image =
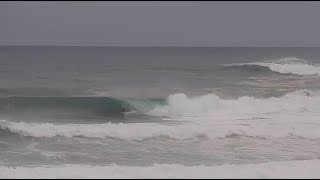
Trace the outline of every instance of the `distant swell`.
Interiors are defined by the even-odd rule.
[[[257,73],[269,73],[274,72],[268,67],[259,65],[251,64],[232,64],[227,66],[221,67],[226,70],[230,70],[242,72]]]
[[[230,69],[252,72],[267,72],[271,71],[284,74],[308,75],[320,75],[320,65],[311,63],[305,60],[300,59],[293,57],[286,57],[288,58],[284,58],[273,61],[265,62],[240,63],[236,63],[223,66],[225,67],[223,68]]]
[[[121,166],[117,165],[105,166],[75,165],[52,166],[34,167],[6,167],[0,166],[0,178],[26,178],[30,179],[49,178],[68,178],[72,179],[79,178],[106,178],[127,179],[125,178],[142,179],[157,178],[161,179],[168,178],[189,178],[193,179],[198,178],[239,178],[243,179],[250,178],[268,178],[272,179],[277,178],[308,178],[320,178],[320,160],[306,160],[304,161],[292,161],[272,162],[256,164],[236,165],[206,166],[187,166],[176,164],[168,165],[170,164],[156,164],[152,166]]]

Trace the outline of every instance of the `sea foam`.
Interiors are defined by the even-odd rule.
[[[318,92],[303,90],[289,93],[282,97],[277,98],[275,97],[263,99],[259,99],[251,97],[243,97],[231,100],[224,100],[213,94],[196,97],[189,97],[184,94],[176,94],[168,97],[166,105],[160,105],[156,107],[148,113],[149,115],[160,116],[167,120],[175,120],[175,124],[149,123],[124,123],[114,124],[110,123],[96,124],[61,124],[34,122],[30,123],[24,122],[14,122],[3,120],[0,121],[0,128],[5,131],[18,134],[23,136],[42,137],[50,138],[58,136],[67,137],[110,138],[116,138],[126,140],[141,140],[162,137],[175,139],[224,138],[239,136],[270,138],[295,137],[314,138],[320,138],[320,124],[318,120],[320,113],[320,96]]]
[[[115,178],[133,178],[131,179],[140,178],[272,178],[320,178],[320,160],[307,160],[305,161],[272,162],[257,164],[235,165],[207,166],[187,166],[176,164],[169,165],[167,164],[156,164],[152,166],[117,166],[119,165],[104,166],[74,165],[52,166],[38,167],[8,167],[0,166],[0,178],[33,178],[37,179],[44,178]]]

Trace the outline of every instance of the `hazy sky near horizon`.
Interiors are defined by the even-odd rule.
[[[173,2],[167,1],[117,1],[99,1],[93,2],[87,1],[45,2],[1,1],[0,6],[0,45],[95,45],[118,46],[316,46],[320,47],[320,2],[271,2],[249,2],[243,2],[185,1],[179,1]]]

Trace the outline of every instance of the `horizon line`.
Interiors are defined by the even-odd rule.
[[[128,45],[1,45],[0,43],[0,47],[128,47],[133,48],[137,47],[152,48],[159,48],[163,47],[164,48],[168,47],[175,48],[320,48],[320,46],[183,46],[163,45],[154,45],[150,46],[144,45],[134,45],[136,46]]]

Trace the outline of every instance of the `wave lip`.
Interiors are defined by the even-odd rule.
[[[252,69],[260,69],[256,66],[266,67],[270,69],[272,71],[284,74],[308,75],[315,75],[320,76],[320,65],[311,63],[305,60],[296,58],[297,57],[287,57],[285,58],[279,59],[274,61],[264,62],[241,63],[227,64],[226,67],[239,67],[246,68],[250,67]]]
[[[52,166],[32,167],[15,167],[15,168],[0,166],[0,178],[33,178],[37,179],[42,178],[114,178],[162,178],[242,178],[271,178],[269,179],[278,178],[320,178],[320,160],[305,160],[303,161],[293,161],[271,162],[257,164],[235,165],[207,166],[187,166],[176,164],[168,165],[170,164],[155,164],[152,166],[117,166],[119,165],[104,166],[74,165]]]

